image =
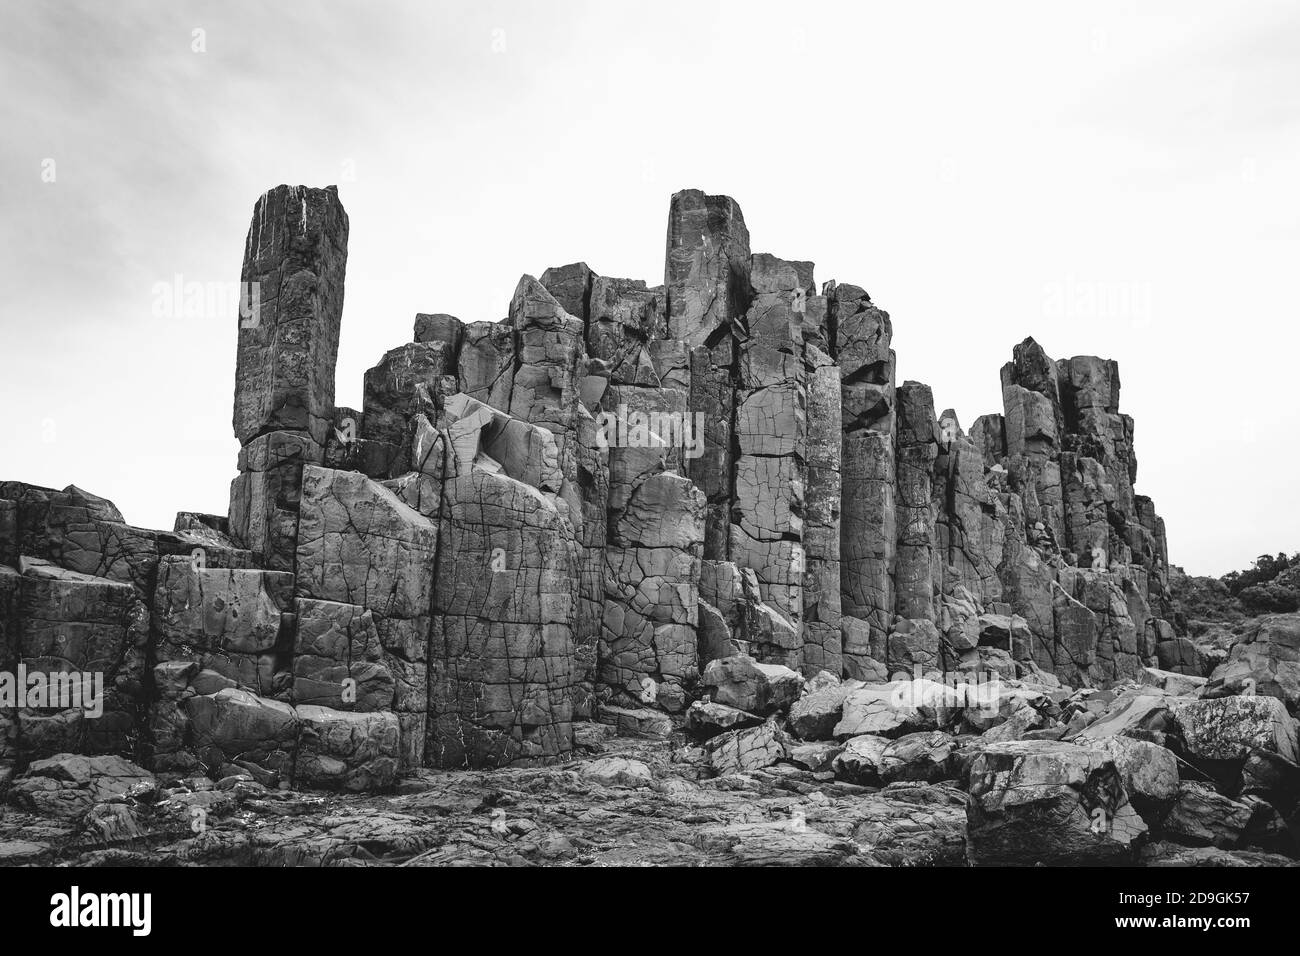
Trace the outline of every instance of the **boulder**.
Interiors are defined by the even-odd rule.
[[[773,765],[787,757],[789,753],[789,743],[774,722],[769,721],[758,727],[729,731],[709,740],[704,746],[709,766],[719,775],[753,772]]]
[[[895,737],[907,732],[938,729],[951,715],[944,701],[948,700],[948,688],[931,681],[895,681],[885,684],[870,684],[850,689],[845,696],[841,718],[832,730],[835,739],[842,740],[865,734]]]
[[[343,790],[355,792],[389,790],[395,784],[401,753],[399,720],[395,713],[362,713],[344,712],[316,705],[301,705],[294,710],[300,727],[294,770],[294,784],[299,787]]]
[[[844,749],[842,745],[829,742],[792,743],[788,760],[798,766],[815,773],[831,772],[834,768],[834,763]]]
[[[830,740],[833,736],[835,727],[841,719],[845,698],[849,690],[840,684],[825,687],[803,696],[791,706],[788,716],[788,726],[797,738],[808,741]]]
[[[672,719],[666,714],[645,708],[629,708],[604,703],[599,710],[598,722],[616,727],[619,735],[652,738],[667,738],[673,733]]]
[[[837,778],[852,783],[866,785],[879,785],[881,768],[884,753],[890,742],[887,738],[872,734],[863,734],[849,739],[844,743],[843,750],[833,761],[833,769]]]
[[[1176,699],[1161,695],[1127,692],[1115,698],[1100,715],[1077,735],[1077,742],[1084,744],[1114,736],[1142,737],[1168,732],[1172,722],[1172,707]]]
[[[971,865],[1122,865],[1132,862],[1140,839],[1148,828],[1130,804],[1122,776],[1111,757],[1096,750],[1055,741],[1019,741],[994,744],[977,757],[971,771],[966,854]]]
[[[1184,781],[1179,785],[1175,802],[1163,823],[1163,831],[1170,839],[1192,846],[1213,846],[1223,849],[1231,849],[1240,845],[1255,811],[1250,805],[1230,799],[1220,794],[1207,784],[1195,781]]]
[[[1293,763],[1300,762],[1300,753],[1297,749],[1297,725],[1280,699],[1269,696],[1233,697],[1187,701],[1179,700],[1172,703],[1172,714],[1187,753],[1191,758],[1212,761],[1244,761],[1256,750],[1275,754]]]
[[[1107,736],[1095,741],[1082,744],[1105,754],[1114,761],[1133,806],[1149,825],[1157,824],[1178,794],[1180,779],[1177,758],[1169,749],[1151,742],[1122,736]]]
[[[10,796],[31,812],[66,819],[78,819],[98,803],[121,797],[138,785],[153,783],[153,774],[118,756],[112,755],[91,756],[67,754],[58,754],[50,758],[34,761],[23,774],[11,781]]]
[[[212,695],[194,696],[183,701],[182,707],[188,719],[195,751],[205,765],[214,770],[228,764],[235,764],[254,772],[255,767],[275,783],[292,779],[293,757],[297,745],[300,722],[294,708],[281,702],[260,697],[242,690],[224,689]]]
[[[763,723],[763,718],[729,706],[711,701],[696,701],[690,705],[686,713],[687,728],[696,738],[706,739],[729,730],[756,726]]]
[[[953,756],[957,745],[953,737],[941,731],[929,731],[905,735],[890,742],[880,757],[880,775],[885,784],[904,781],[932,783],[953,777]]]
[[[795,671],[780,665],[762,664],[745,655],[737,655],[732,657],[711,661],[706,668],[702,680],[703,685],[711,689],[713,700],[744,711],[764,716],[789,709],[799,698],[804,686],[804,679]]]
[[[1198,696],[1207,683],[1207,678],[1163,670],[1152,667],[1144,667],[1137,678],[1141,683],[1163,691],[1167,694],[1177,696]]]

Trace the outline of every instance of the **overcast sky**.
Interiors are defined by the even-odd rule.
[[[932,384],[938,407],[955,407],[963,424],[1001,407],[998,368],[1030,333],[1055,357],[1094,353],[1120,361],[1123,410],[1137,418],[1138,487],[1167,519],[1171,559],[1194,573],[1223,573],[1267,552],[1300,550],[1296,391],[1300,246],[1300,6],[1265,2],[919,3],[593,2],[248,3],[0,2],[0,400],[8,425],[0,442],[0,475],[60,488],[72,482],[114,500],[131,523],[170,528],[177,509],[225,513],[238,448],[231,429],[236,314],[158,315],[157,282],[235,283],[254,200],[273,184],[338,185],[352,224],[336,401],[360,407],[362,375],[386,350],[409,340],[416,311],[449,311],[467,321],[502,318],[518,276],[582,258],[600,273],[662,282],[667,200],[680,187],[730,194],[742,204],[755,250],[817,263],[817,277],[861,284],[893,318],[900,376]]]

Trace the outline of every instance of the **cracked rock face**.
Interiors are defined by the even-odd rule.
[[[570,526],[553,501],[539,490],[500,473],[476,467],[446,483],[434,602],[435,611],[428,696],[430,717],[426,761],[435,766],[495,766],[524,761],[545,763],[572,748],[572,697],[577,551]]]

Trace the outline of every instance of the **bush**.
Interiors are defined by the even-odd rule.
[[[1284,552],[1279,552],[1276,556],[1262,555],[1256,560],[1251,568],[1240,572],[1234,571],[1223,576],[1222,580],[1232,595],[1239,596],[1245,589],[1270,582],[1283,572],[1292,567],[1300,567],[1300,551],[1289,558]]]
[[[1236,596],[1251,614],[1281,613],[1300,611],[1300,589],[1290,588],[1271,582],[1243,588]]]

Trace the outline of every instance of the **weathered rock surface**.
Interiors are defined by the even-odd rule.
[[[13,782],[11,796],[32,812],[63,819],[76,819],[87,811],[96,803],[123,795],[138,785],[153,780],[152,774],[122,758],[112,755],[90,756],[62,754],[34,762]]]
[[[745,655],[711,661],[703,675],[702,682],[711,692],[714,701],[745,711],[763,716],[787,709],[797,701],[803,689],[804,682],[800,675],[781,665],[760,664]]]
[[[313,705],[303,705],[294,709],[300,728],[294,768],[295,785],[307,788],[381,791],[392,787],[396,780],[400,756],[400,726],[396,713],[348,713]]]
[[[1163,823],[1163,829],[1167,836],[1175,841],[1193,846],[1215,846],[1221,849],[1232,849],[1240,844],[1253,815],[1252,807],[1223,796],[1206,784],[1187,780],[1181,784],[1172,808]]]
[[[1206,698],[1247,692],[1281,699],[1293,713],[1300,704],[1300,614],[1266,616],[1252,622],[1244,634],[1232,647],[1227,660],[1215,668],[1202,693]]]
[[[1052,741],[1024,741],[994,744],[976,759],[971,775],[967,838],[968,861],[974,865],[1071,865],[1128,864],[1135,859],[1139,839],[1148,829],[1131,805],[1121,775],[1112,758],[1094,750]]]
[[[1246,760],[1255,750],[1275,754],[1293,763],[1300,762],[1300,752],[1297,748],[1297,723],[1278,699],[1270,697],[1228,697],[1208,700],[1179,701],[1173,706],[1172,712],[1186,750],[1191,757],[1209,760]]]

